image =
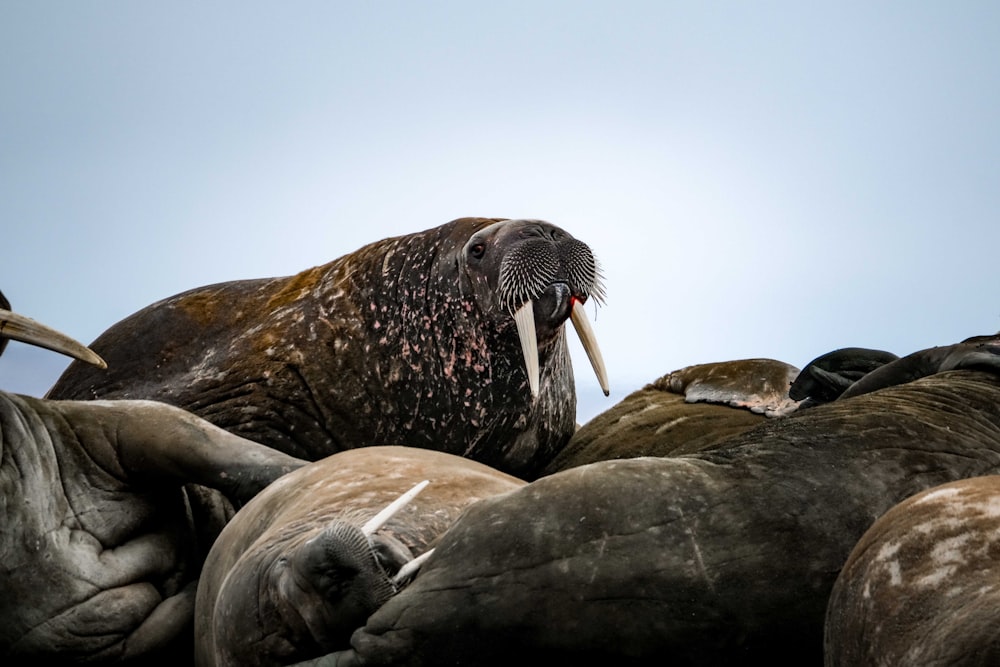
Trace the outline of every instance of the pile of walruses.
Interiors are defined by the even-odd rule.
[[[0,352],[8,339],[38,344],[77,358],[43,399],[0,392],[0,658],[5,666],[45,659],[61,664],[224,665],[496,665],[527,660],[607,660],[615,664],[726,665],[745,660],[822,665],[1000,665],[1000,451],[1000,335],[981,336],[899,357],[883,351],[845,346],[798,368],[765,358],[691,366],[663,375],[580,427],[564,323],[571,321],[605,392],[608,376],[583,304],[605,298],[601,268],[588,245],[544,221],[464,218],[418,233],[380,241],[290,277],[238,281],[197,288],[152,304],[111,327],[88,347],[16,313],[0,294]]]

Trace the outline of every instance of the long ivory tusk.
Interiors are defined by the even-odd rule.
[[[22,315],[17,314],[5,309],[0,309],[0,336],[45,348],[103,368],[107,368],[106,362],[98,355],[81,343],[58,331]]]
[[[407,504],[429,484],[429,480],[424,480],[413,487],[387,506],[366,523],[361,529],[364,535],[369,538],[372,535],[387,522],[390,518]]]
[[[528,299],[514,314],[515,320],[528,376],[530,390],[533,398],[537,398],[539,389],[539,369],[537,341],[533,312],[533,302]]]
[[[587,354],[605,396],[609,395],[609,385],[602,355],[593,330],[588,320],[582,303],[574,299],[571,314],[571,319],[583,346]]]
[[[400,584],[416,572],[431,555],[435,549],[431,549],[405,563],[399,570],[393,580],[394,585]]]

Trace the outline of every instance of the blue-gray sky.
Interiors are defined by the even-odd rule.
[[[612,397],[601,397],[582,351],[574,345],[582,420],[667,371],[694,363],[751,357],[774,357],[799,366],[838,346],[868,346],[904,353],[1000,329],[996,260],[1000,242],[1000,4],[993,2],[337,2],[4,2],[0,3],[0,214],[3,226],[0,286],[17,310],[89,342],[113,323],[157,299],[214,281],[293,274],[384,237],[426,229],[462,216],[535,217],[555,222],[592,246],[606,270],[608,301],[594,321],[611,377]],[[41,396],[67,364],[61,357],[12,342],[0,363],[0,389]]]

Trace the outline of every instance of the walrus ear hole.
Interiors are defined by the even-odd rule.
[[[472,257],[476,259],[480,259],[484,256],[486,247],[484,243],[480,242],[474,244],[469,247],[469,253]]]

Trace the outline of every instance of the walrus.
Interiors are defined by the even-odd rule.
[[[191,658],[196,579],[213,539],[235,510],[276,478],[306,462],[247,441],[173,406],[149,401],[56,401],[0,391],[0,649],[3,665],[31,665],[39,662],[165,665]],[[104,364],[97,355],[69,337],[9,310],[9,302],[0,295],[0,349],[8,337],[65,353],[88,363]]]
[[[629,395],[579,428],[566,446],[548,465],[545,472],[549,474],[575,466],[607,459],[675,455],[701,451],[757,426],[767,417],[783,416],[797,408],[797,402],[789,398],[789,388],[800,372],[795,366],[772,359],[753,358],[693,365],[670,372]]]
[[[516,491],[474,504],[444,535],[412,584],[386,602],[351,638],[351,649],[328,654],[325,665],[507,664],[527,655],[536,660],[602,660],[619,664],[732,664],[740,659],[814,665],[823,659],[823,627],[827,600],[841,566],[865,530],[890,507],[923,489],[954,480],[1000,472],[1000,363],[982,364],[984,370],[950,370],[767,421],[711,450],[682,456],[621,459],[582,465],[545,476]]]
[[[890,509],[869,528],[851,552],[833,588],[827,611],[825,645],[827,667],[863,665],[919,665],[923,667],[989,667],[1000,664],[1000,503],[1000,476],[990,475],[953,482],[923,491]]]
[[[108,361],[108,371],[73,363],[50,390],[49,398],[147,398],[174,404],[234,433],[311,461],[360,444],[393,444],[438,449],[475,459],[517,476],[531,478],[563,447],[575,429],[576,397],[563,323],[571,318],[607,395],[607,376],[599,348],[582,306],[605,299],[601,270],[589,246],[547,221],[462,218],[423,232],[382,240],[328,263],[289,277],[228,282],[191,290],[153,304],[109,328],[89,346]]]
[[[799,409],[836,400],[852,385],[866,375],[886,364],[900,358],[894,353],[882,350],[858,347],[845,347],[823,354],[808,363],[790,385],[788,394],[791,399],[799,402]]]
[[[351,632],[400,588],[395,575],[410,560],[425,553],[467,506],[478,500],[521,488],[526,483],[479,463],[447,453],[409,447],[375,446],[342,451],[292,472],[268,487],[239,511],[222,532],[208,556],[199,583],[196,610],[196,665],[206,667],[288,664],[318,657],[348,644]],[[423,479],[427,487],[374,533],[361,529],[384,506]]]
[[[871,392],[881,388],[900,384],[935,373],[958,369],[975,369],[996,370],[1000,356],[1000,333],[996,334],[972,336],[954,345],[938,346],[918,351],[888,362],[865,374],[845,389],[839,397],[846,398]]]

